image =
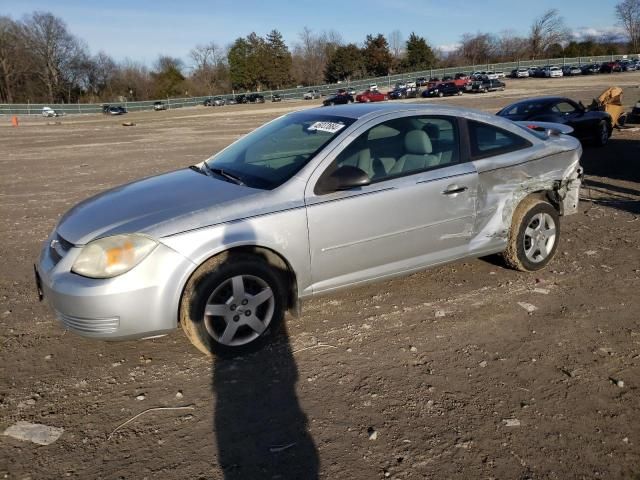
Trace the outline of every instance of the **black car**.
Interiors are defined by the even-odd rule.
[[[127,109],[122,106],[103,105],[102,110],[103,114],[112,115],[122,115],[127,113]]]
[[[271,98],[271,101],[274,102],[281,102],[282,100],[281,96],[278,94],[273,94]]]
[[[497,115],[516,121],[533,121],[566,124],[574,129],[573,135],[581,140],[590,141],[600,146],[606,144],[612,132],[612,118],[607,112],[586,109],[583,105],[565,97],[537,97],[512,104],[499,111]]]
[[[471,90],[475,92],[480,92],[485,93],[490,91],[503,90],[505,89],[506,85],[505,83],[498,80],[485,78],[481,80],[477,80],[473,82]]]
[[[425,77],[418,77],[415,82],[417,87],[423,86],[427,86],[429,82],[429,80]]]
[[[417,88],[409,87],[402,88],[397,88],[387,93],[388,99],[396,99],[417,98],[419,91]]]
[[[619,61],[612,61],[610,62],[606,62],[602,63],[600,69],[600,73],[607,73],[622,72],[622,67]]]
[[[435,85],[422,92],[422,98],[435,97],[442,97],[452,95],[462,95],[462,89],[457,86],[454,82],[444,82]]]
[[[252,93],[246,96],[246,98],[247,102],[252,103],[264,103],[265,101],[264,96],[260,94],[256,93]]]
[[[582,66],[581,69],[583,75],[588,75],[600,73],[600,71],[601,65],[596,63],[592,64],[590,64]]]
[[[322,102],[324,106],[329,106],[345,104],[352,103],[354,102],[354,97],[346,91],[341,90],[335,94],[328,97]]]

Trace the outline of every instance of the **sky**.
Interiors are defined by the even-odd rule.
[[[213,41],[223,46],[254,31],[263,37],[272,29],[280,30],[290,48],[298,39],[299,34],[305,26],[316,32],[332,29],[340,33],[344,41],[362,44],[367,34],[385,34],[399,29],[405,40],[412,31],[426,38],[431,45],[446,51],[454,48],[463,33],[485,32],[498,34],[506,29],[525,36],[533,19],[548,9],[557,8],[568,26],[575,32],[596,34],[616,29],[617,23],[614,12],[615,0],[572,0],[561,2],[550,0],[523,1],[519,0],[487,0],[477,1],[447,0],[368,0],[364,1],[334,0],[313,1],[303,0],[234,0],[0,0],[0,15],[18,19],[34,11],[48,11],[64,20],[70,32],[86,42],[93,54],[103,50],[119,62],[126,58],[151,66],[160,54],[178,57],[188,62],[188,53],[195,46]]]

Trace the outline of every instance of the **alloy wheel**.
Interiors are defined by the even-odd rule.
[[[556,226],[553,218],[548,213],[538,213],[532,217],[524,233],[524,248],[527,259],[534,263],[538,263],[544,261],[552,251],[556,240]]]
[[[238,275],[226,280],[218,286],[208,298],[204,312],[204,325],[210,336],[217,342],[226,346],[239,346],[247,344],[259,337],[268,327],[273,317],[275,308],[275,299],[273,291],[263,279],[252,275]]]

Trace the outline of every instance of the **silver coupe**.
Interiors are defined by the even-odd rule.
[[[272,337],[287,310],[299,314],[301,298],[405,274],[460,259],[502,253],[507,265],[528,272],[544,267],[555,254],[560,236],[560,217],[576,212],[582,172],[579,161],[583,149],[567,127],[553,124],[522,124],[474,110],[424,104],[340,106],[294,112],[269,122],[198,165],[127,184],[83,201],[64,215],[46,241],[36,267],[36,283],[64,327],[79,334],[105,340],[147,338],[167,334],[180,324],[193,344],[207,354],[234,353],[259,346]]]

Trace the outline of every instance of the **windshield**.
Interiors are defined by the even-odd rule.
[[[227,180],[232,177],[248,187],[268,190],[276,188],[292,177],[303,167],[325,146],[353,123],[356,119],[304,112],[286,115],[271,122],[250,133],[205,162],[209,170]]]

